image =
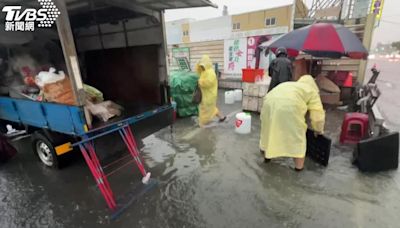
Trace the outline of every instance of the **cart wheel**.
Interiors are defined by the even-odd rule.
[[[59,163],[58,158],[55,152],[54,146],[52,144],[48,139],[48,138],[39,133],[35,133],[32,137],[32,143],[33,149],[36,154],[42,163],[48,167],[53,168],[57,168],[59,167]]]

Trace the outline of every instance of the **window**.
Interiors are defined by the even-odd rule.
[[[183,30],[183,36],[189,36],[189,31],[185,30],[184,32]]]
[[[233,30],[239,30],[240,28],[240,23],[233,23]]]
[[[274,17],[272,18],[266,18],[265,23],[267,27],[276,25],[276,18]]]
[[[268,18],[266,20],[266,26],[270,26],[271,24],[271,20],[272,19]]]
[[[271,18],[271,25],[275,25],[276,23],[276,18]]]

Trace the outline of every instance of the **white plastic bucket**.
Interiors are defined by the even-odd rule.
[[[236,89],[238,90],[234,90],[234,93],[235,101],[242,101],[242,97],[243,93],[241,89]]]
[[[242,113],[244,112],[236,114],[236,118],[235,129],[236,133],[241,134],[249,134],[251,131],[251,115],[247,113]]]
[[[235,100],[234,92],[232,91],[228,91],[226,92],[225,93],[225,104],[234,104]]]

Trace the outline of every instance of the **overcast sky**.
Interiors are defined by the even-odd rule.
[[[166,20],[168,21],[186,18],[193,18],[199,20],[221,16],[222,14],[223,5],[227,5],[228,7],[229,14],[237,14],[262,9],[291,4],[294,0],[210,0],[220,7],[216,9],[209,7],[192,9],[170,10],[166,12]],[[385,0],[385,4],[381,23],[374,33],[374,45],[378,42],[385,42],[400,41],[400,0]],[[307,4],[311,4],[312,0],[306,0]]]

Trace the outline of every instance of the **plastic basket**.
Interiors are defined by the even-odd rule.
[[[242,69],[242,80],[243,82],[254,83],[256,80],[257,76],[259,76],[261,80],[262,79],[264,75],[264,70],[262,69]]]

